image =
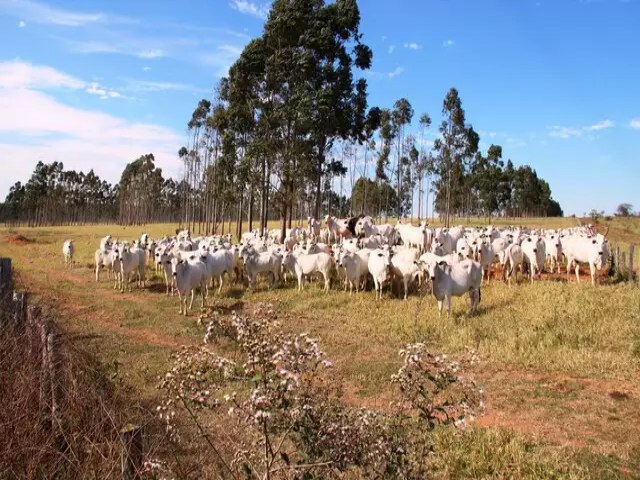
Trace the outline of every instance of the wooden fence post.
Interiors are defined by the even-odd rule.
[[[631,278],[633,279],[634,269],[634,261],[635,245],[631,244],[630,246],[629,257],[629,270]]]
[[[38,332],[40,337],[41,369],[40,371],[41,375],[40,382],[40,406],[42,411],[45,411],[48,401],[50,395],[50,391],[48,382],[49,378],[49,372],[48,361],[49,359],[47,349],[47,340],[49,332],[47,321],[42,321],[40,325],[40,332]]]
[[[625,251],[621,252],[621,257],[618,266],[618,268],[622,270],[626,269],[627,266],[626,253]]]
[[[38,334],[37,329],[39,320],[40,312],[40,307],[33,305],[29,305],[27,308],[27,321],[26,325],[27,331],[27,335],[29,346],[29,352],[30,358],[34,359],[34,361],[37,361],[38,345]]]
[[[121,430],[120,435],[123,450],[121,466],[122,466],[122,476],[123,480],[135,480],[139,479],[143,464],[143,427],[129,424]]]
[[[12,291],[12,276],[11,259],[3,257],[4,258],[0,258],[0,295],[4,296],[5,295]]]
[[[26,313],[27,294],[24,292],[14,292],[13,296],[14,320],[14,326],[19,328],[21,332],[25,330],[26,318]]]
[[[51,420],[52,430],[57,430],[59,423],[58,419],[59,405],[59,389],[57,372],[58,358],[58,336],[52,332],[47,335],[46,347],[48,360],[48,366],[50,386],[51,404]]]

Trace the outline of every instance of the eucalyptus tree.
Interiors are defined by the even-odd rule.
[[[420,146],[418,158],[415,168],[416,174],[418,178],[418,210],[417,212],[418,220],[420,220],[422,216],[422,204],[424,192],[424,185],[425,175],[428,175],[429,158],[425,152],[425,134],[427,129],[431,126],[432,120],[428,113],[422,113],[419,120],[420,132]],[[428,185],[427,183],[427,204],[428,202]]]
[[[366,69],[371,66],[372,50],[362,43],[359,31],[360,15],[356,0],[340,0],[327,4],[322,0],[274,0],[262,34],[247,46],[229,72],[232,101],[249,102],[266,137],[267,155],[271,156],[273,172],[277,178],[276,198],[279,202],[283,236],[291,215],[295,193],[301,189],[308,175],[315,177],[316,189],[315,214],[320,215],[320,191],[322,176],[326,174],[326,154],[335,139],[353,136],[359,123],[363,123],[366,109],[366,83],[363,79],[353,82],[353,68]]]
[[[413,117],[414,111],[409,101],[405,98],[401,98],[395,102],[391,117],[394,124],[397,137],[396,148],[396,154],[397,196],[399,200],[397,208],[397,217],[400,218],[403,216],[403,210],[406,202],[402,201],[406,194],[403,192],[402,185],[404,183],[403,168],[408,165],[405,148],[404,135],[404,130],[406,125],[410,124]]]
[[[478,149],[479,137],[472,126],[466,124],[465,113],[458,92],[455,88],[451,88],[444,99],[442,112],[443,118],[439,128],[440,136],[434,143],[434,150],[436,151],[435,164],[436,171],[439,177],[436,185],[437,193],[436,201],[439,206],[439,211],[445,211],[445,225],[450,227],[451,213],[454,208],[460,209],[464,208],[465,182],[466,168],[465,161],[473,157]]]

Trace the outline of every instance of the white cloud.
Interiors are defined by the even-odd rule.
[[[616,125],[613,121],[606,119],[591,125],[581,127],[561,126],[556,125],[548,127],[550,130],[549,135],[553,137],[565,139],[579,137],[586,133],[599,131],[612,128]]]
[[[211,90],[189,84],[176,82],[157,81],[145,80],[129,79],[127,84],[124,90],[136,92],[148,92],[171,91],[205,92],[210,92]]]
[[[58,71],[52,68],[44,66],[35,66],[27,62],[13,61],[0,63],[0,88],[70,88],[77,89],[85,87],[85,82],[76,78]]]
[[[635,118],[630,121],[629,126],[634,129],[640,130],[640,118]]]
[[[553,137],[561,138],[566,139],[573,137],[578,137],[583,134],[583,130],[578,128],[570,127],[555,126],[551,126],[549,135]]]
[[[86,93],[98,96],[103,99],[112,98],[124,98],[120,93],[113,89],[106,88],[100,85],[96,82],[87,82],[59,71],[53,68],[45,66],[38,66],[25,62],[13,61],[11,62],[0,62],[0,89],[32,89],[43,90],[61,88],[76,89],[74,90],[84,89]]]
[[[25,21],[24,20],[20,20],[18,24],[18,27],[21,28],[25,28],[27,25]]]
[[[410,49],[413,50],[418,50],[422,48],[422,45],[419,44],[415,42],[409,42],[411,43],[406,43],[404,44],[404,48]]]
[[[165,56],[164,52],[162,50],[158,49],[155,49],[151,50],[143,50],[138,53],[138,56],[141,58],[148,59],[152,59],[161,57]]]
[[[396,67],[395,69],[387,74],[389,78],[394,78],[399,75],[403,73],[406,70],[402,67]]]
[[[232,0],[229,5],[234,9],[241,13],[245,13],[262,19],[266,19],[268,15],[270,7],[269,3],[259,4],[251,1],[245,0]]]
[[[385,35],[384,34],[381,38],[383,42],[387,40],[388,37]]]
[[[36,23],[47,24],[69,27],[77,27],[99,23],[118,22],[131,22],[127,18],[99,13],[79,12],[52,7],[35,1],[27,0],[0,0],[0,10],[4,11],[31,21]]]
[[[455,43],[455,41],[451,39],[448,39],[444,41],[443,44],[444,47],[450,47],[454,45]]]
[[[102,99],[115,98],[122,98],[122,96],[119,92],[110,89],[106,89],[102,87],[96,82],[92,82],[85,90],[87,93],[98,96]]]
[[[164,49],[151,47],[147,48],[140,48],[140,44],[145,42],[139,40],[122,37],[120,41],[109,42],[95,41],[70,41],[69,45],[72,51],[76,53],[87,54],[119,54],[132,56],[144,59],[153,59],[168,56]]]
[[[614,127],[615,125],[613,121],[607,119],[596,123],[585,128],[590,131],[597,131]]]
[[[0,158],[12,160],[3,164],[5,174],[0,177],[0,197],[6,194],[11,184],[18,180],[25,181],[38,161],[63,161],[66,167],[86,171],[93,167],[97,174],[112,182],[117,181],[124,165],[142,154],[152,152],[157,159],[157,163],[171,175],[177,175],[181,169],[175,153],[183,140],[175,132],[163,126],[134,122],[101,112],[76,108],[62,103],[42,92],[20,88],[16,89],[2,88],[0,92],[0,111],[5,112],[0,118],[0,139],[29,137],[29,142],[0,141]]]
[[[396,47],[394,46],[396,45],[390,45],[388,48],[388,53],[391,54],[393,53]]]
[[[149,72],[151,69],[152,68],[148,66],[144,66],[143,68],[142,66],[142,70],[145,72]]]

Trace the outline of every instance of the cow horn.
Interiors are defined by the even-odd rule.
[[[608,235],[610,227],[610,225],[608,225],[605,232],[604,237],[606,238]]]

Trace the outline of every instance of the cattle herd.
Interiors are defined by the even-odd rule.
[[[430,228],[425,222],[419,226],[399,222],[395,224],[376,224],[371,217],[364,216],[341,219],[325,216],[325,228],[316,218],[309,218],[306,227],[297,227],[287,230],[282,243],[281,230],[255,231],[244,233],[239,243],[233,243],[231,234],[193,237],[188,230],[177,231],[175,235],[153,240],[146,233],[132,243],[113,240],[111,236],[104,237],[95,253],[95,279],[99,282],[101,269],[106,269],[116,289],[130,291],[133,281],[139,286],[146,285],[146,270],[148,265],[163,277],[167,294],[178,293],[181,314],[192,308],[196,289],[200,291],[204,307],[209,288],[217,281],[219,295],[226,274],[229,280],[255,288],[258,275],[267,275],[269,288],[277,282],[286,282],[286,273],[290,272],[297,281],[297,290],[302,290],[306,279],[313,275],[321,275],[325,291],[329,291],[332,278],[338,278],[341,286],[351,294],[367,288],[372,283],[377,299],[381,299],[384,286],[394,284],[401,286],[405,300],[412,285],[426,283],[437,300],[440,315],[444,305],[450,315],[451,296],[461,296],[469,292],[471,313],[475,312],[480,301],[482,283],[490,281],[494,269],[498,267],[509,286],[519,271],[533,282],[543,271],[560,273],[561,264],[566,263],[567,280],[573,268],[579,282],[579,264],[588,264],[594,287],[599,273],[608,260],[611,251],[605,234],[598,233],[592,225],[550,230],[515,227],[472,227]],[[73,241],[65,240],[63,247],[65,266],[71,265],[74,252]]]

